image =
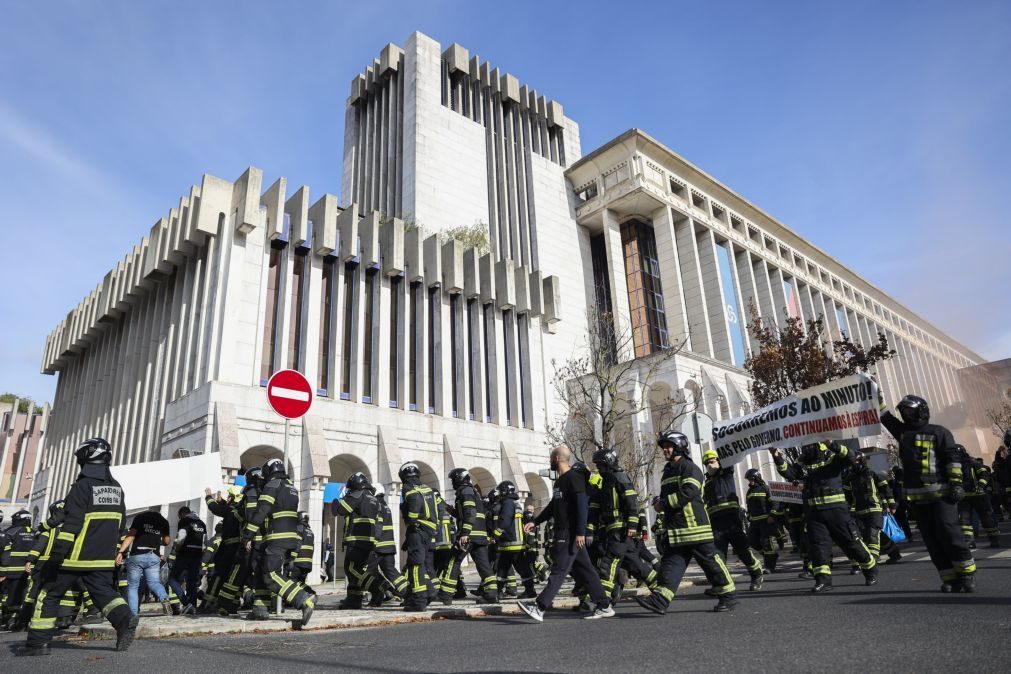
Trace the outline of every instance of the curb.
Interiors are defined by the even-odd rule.
[[[365,611],[344,611],[322,607],[314,612],[310,626],[303,631],[315,631],[334,629],[371,627],[443,620],[466,620],[505,615],[523,615],[515,600],[508,603],[489,605],[468,604],[457,607],[447,607],[415,613],[405,613],[398,608],[376,609]],[[142,616],[136,637],[144,639],[231,634],[259,634],[277,632],[302,631],[292,627],[292,620],[298,613],[289,609],[290,619],[276,617],[263,621],[249,621],[242,619],[211,616]],[[91,640],[115,639],[115,629],[107,623],[80,626],[79,638]],[[554,609],[569,609],[578,605],[578,601],[570,596],[554,600]],[[621,598],[628,599],[649,593],[645,588],[624,590]],[[678,591],[683,591],[692,586],[691,582],[684,581]]]

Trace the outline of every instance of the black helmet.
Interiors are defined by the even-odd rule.
[[[598,469],[612,471],[619,469],[617,452],[610,448],[600,448],[595,451],[592,457],[593,463],[597,465]]]
[[[282,477],[286,476],[284,465],[282,460],[277,458],[271,458],[264,463],[261,469],[264,479],[269,480],[275,477]]]
[[[668,430],[659,434],[657,441],[658,446],[662,448],[666,445],[672,445],[675,455],[688,455],[690,448],[690,443],[687,437],[682,433],[676,431]]]
[[[499,483],[497,490],[499,494],[502,498],[518,496],[518,493],[515,484],[511,481],[506,480]]]
[[[365,474],[361,472],[356,472],[347,479],[347,491],[356,491],[368,488],[371,486],[369,480]]]
[[[15,512],[11,517],[11,526],[31,526],[31,516],[28,510],[22,509]]]
[[[898,411],[904,422],[912,426],[917,427],[927,424],[930,416],[929,407],[927,401],[919,396],[911,395],[906,395],[896,406]]]
[[[303,511],[299,511],[297,515],[297,520],[300,524],[307,525],[309,524],[309,517],[307,512]]]
[[[402,482],[407,482],[420,479],[420,469],[416,463],[408,462],[401,466],[398,473],[399,477]]]
[[[968,452],[964,446],[956,443],[953,447],[954,452],[959,459],[967,459],[971,458]]]
[[[451,470],[448,476],[454,488],[458,488],[461,486],[471,484],[471,476],[469,472],[466,468],[456,468]]]
[[[498,489],[494,488],[487,493],[486,499],[489,504],[493,503],[497,501],[499,496]]]
[[[254,466],[254,467],[247,469],[244,474],[246,483],[246,489],[257,486],[259,482],[263,480],[262,469],[258,466]]]
[[[215,526],[214,530],[216,534],[220,534],[222,530],[223,526],[223,522],[218,522]]]
[[[1005,448],[1011,449],[1011,429],[1009,429],[1004,432],[1003,437],[1003,444]]]
[[[763,484],[764,482],[759,469],[753,468],[746,471],[745,476],[746,481],[753,481],[759,484]]]
[[[79,465],[92,464],[103,464],[107,465],[111,463],[111,446],[105,439],[96,437],[84,441],[75,451],[75,455]]]
[[[63,499],[61,499],[51,504],[50,505],[48,511],[51,516],[56,514],[64,509],[66,505],[66,501]]]

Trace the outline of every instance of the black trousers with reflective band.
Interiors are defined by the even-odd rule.
[[[50,642],[55,632],[55,624],[60,611],[60,602],[65,593],[80,583],[86,589],[95,605],[117,630],[123,627],[133,615],[127,603],[119,593],[115,583],[112,568],[82,572],[59,570],[53,570],[47,573],[36,601],[35,608],[29,627],[27,642],[30,647]]]
[[[674,598],[689,563],[693,558],[702,569],[716,594],[720,596],[733,594],[736,588],[729,571],[715,544],[711,541],[687,545],[682,545],[666,548],[661,563],[660,582],[654,590],[654,596],[666,607]]]
[[[735,512],[731,514],[714,517],[711,521],[715,544],[724,560],[728,559],[728,549],[732,546],[734,553],[749,571],[753,575],[761,572],[761,564],[752,551],[748,536],[745,532],[740,519]]]
[[[271,594],[278,594],[285,603],[299,609],[312,600],[304,585],[285,576],[283,572],[284,563],[290,551],[297,547],[297,541],[265,542],[258,561],[252,587],[254,594],[254,608],[258,606],[266,608]]]
[[[431,534],[416,530],[407,533],[404,547],[407,553],[407,562],[404,570],[408,581],[404,602],[405,607],[427,606],[429,592],[434,588],[428,569],[428,562]]]
[[[805,511],[805,518],[812,565],[812,572],[815,576],[831,577],[832,548],[833,542],[842,549],[849,559],[855,562],[865,571],[876,566],[876,559],[872,556],[864,543],[847,507],[844,505],[821,509],[809,506]]]
[[[461,564],[469,555],[474,563],[481,581],[480,589],[484,592],[494,594],[496,590],[496,576],[490,561],[488,546],[484,544],[472,544],[466,550],[455,548],[455,554],[449,565],[440,578],[441,591],[451,594],[455,593],[461,576]]]
[[[973,574],[976,568],[968,542],[961,528],[958,513],[958,506],[941,500],[930,502],[912,504],[912,510],[931,559],[942,580],[946,582],[957,580],[960,576]]]

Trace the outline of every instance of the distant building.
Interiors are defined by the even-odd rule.
[[[30,403],[26,412],[17,412],[21,401],[16,400],[9,403],[0,403],[0,508],[9,514],[20,508],[27,508],[35,486],[35,477],[39,472],[43,443],[50,412],[49,404],[39,408]],[[38,521],[37,513],[33,513],[34,520]]]
[[[1002,441],[993,430],[989,414],[1005,404],[1011,404],[1011,358],[984,363],[963,369],[958,372],[962,385],[965,416],[963,424],[967,433],[973,433],[979,445],[980,452],[989,463]]]

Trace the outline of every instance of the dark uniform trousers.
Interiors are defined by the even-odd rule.
[[[216,602],[224,584],[233,571],[240,548],[239,543],[221,545],[215,553],[213,560],[214,573],[208,582],[207,590],[205,594],[205,602],[210,603]]]
[[[630,539],[622,532],[611,532],[605,537],[600,546],[600,553],[596,563],[601,582],[605,590],[612,595],[612,603],[617,600],[616,594],[620,592],[621,588],[618,579],[618,569],[623,568],[641,583],[651,588],[656,585],[657,573],[639,557],[634,541]]]
[[[778,553],[776,547],[776,541],[777,529],[766,520],[750,522],[747,534],[750,547],[762,552],[766,566],[772,570],[774,569],[778,559]]]
[[[11,574],[4,580],[2,587],[3,600],[2,607],[2,615],[5,620],[18,614],[22,606],[29,585],[30,575],[22,570],[17,575]]]
[[[407,553],[407,562],[405,569],[408,585],[404,601],[405,608],[422,607],[427,607],[428,598],[434,587],[430,576],[427,570],[427,560],[430,547],[430,534],[422,530],[414,530],[407,533],[405,541],[405,549]]]
[[[114,574],[112,569],[82,572],[57,570],[43,584],[36,601],[35,609],[29,627],[27,642],[28,646],[36,646],[50,642],[56,630],[56,620],[59,615],[61,600],[66,593],[80,583],[87,591],[94,603],[117,630],[127,625],[133,615],[125,599],[118,593],[114,580]]]
[[[454,556],[449,565],[440,578],[441,591],[451,594],[455,593],[460,579],[462,563],[469,555],[473,561],[481,581],[480,590],[487,595],[496,593],[496,575],[489,559],[488,545],[470,543],[467,549],[454,548]]]
[[[364,596],[374,585],[375,579],[369,570],[369,561],[371,549],[362,547],[350,547],[345,550],[344,569],[347,584],[348,596]]]
[[[258,562],[261,556],[263,543],[254,542],[251,551],[247,552],[241,548],[237,551],[231,568],[223,578],[223,582],[218,592],[217,598],[219,609],[224,612],[233,613],[237,611],[242,601],[242,590],[251,576],[255,575]]]
[[[805,510],[807,534],[810,548],[813,576],[831,577],[832,545],[834,541],[851,560],[855,561],[862,570],[867,571],[875,567],[876,559],[872,557],[867,547],[862,540],[848,509],[845,505],[821,509],[810,507]]]
[[[974,513],[978,516],[980,524],[992,544],[996,546],[999,541],[999,530],[988,497],[984,496],[966,496],[958,505],[962,530],[968,541],[974,542],[975,536],[972,519]]]
[[[680,545],[666,547],[661,561],[660,574],[661,579],[653,594],[666,608],[672,602],[689,563],[693,559],[702,568],[717,597],[734,593],[736,588],[729,571],[714,542],[703,542],[690,545]]]
[[[958,515],[958,507],[943,500],[931,502],[912,503],[911,508],[933,564],[938,571],[942,581],[947,582],[958,580],[960,576],[975,574],[976,566],[968,542],[961,530]]]
[[[290,553],[299,547],[299,540],[282,539],[277,541],[268,541],[263,543],[263,548],[259,558],[253,585],[254,595],[254,611],[259,607],[261,615],[264,609],[268,609],[270,596],[276,593],[286,603],[300,610],[308,603],[312,603],[311,595],[301,583],[285,577],[283,573],[284,564]]]
[[[860,534],[872,557],[876,558],[881,554],[892,554],[897,552],[894,542],[883,532],[883,512],[871,512],[861,515],[854,515]]]
[[[406,591],[408,582],[406,576],[397,569],[396,562],[396,552],[383,552],[370,554],[368,571],[371,576],[377,580],[382,578],[397,596],[402,597]],[[387,589],[384,585],[383,590]]]
[[[711,523],[715,544],[724,560],[728,559],[728,550],[731,546],[735,554],[748,570],[752,577],[762,572],[761,564],[752,551],[749,539],[743,528],[738,512],[730,512],[726,514],[720,513],[711,518]]]
[[[511,550],[504,550],[500,548],[496,562],[496,575],[499,591],[503,590],[510,577],[510,570],[514,569],[519,573],[520,581],[526,590],[533,592],[534,584],[533,580],[534,572],[524,549]]]

